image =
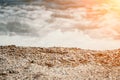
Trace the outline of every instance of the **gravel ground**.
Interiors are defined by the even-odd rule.
[[[53,47],[48,48],[32,47],[18,47],[14,45],[11,45],[7,46],[0,46],[0,80],[120,80],[120,49],[112,50],[99,51],[91,50],[86,50],[78,48],[71,48]]]

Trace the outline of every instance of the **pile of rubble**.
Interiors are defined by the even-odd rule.
[[[33,47],[18,47],[14,45],[10,45],[8,46],[0,46],[0,80],[43,80],[88,80],[104,80],[120,80],[120,49],[112,50],[100,51],[90,50],[86,50],[78,48],[72,48],[54,47],[47,48]]]

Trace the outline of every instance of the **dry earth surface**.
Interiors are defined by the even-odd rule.
[[[99,51],[91,50],[86,50],[78,48],[71,48],[53,47],[48,48],[32,47],[18,47],[14,45],[11,45],[7,46],[0,46],[0,80],[120,80],[120,49],[112,50]]]

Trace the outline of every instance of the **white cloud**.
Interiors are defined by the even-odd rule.
[[[61,9],[57,8],[55,9],[51,8],[47,8],[48,4],[49,6],[53,5],[53,3],[47,4],[43,6],[31,5],[11,6],[3,7],[5,8],[0,7],[2,13],[0,13],[0,39],[1,37],[0,43],[1,45],[10,44],[24,45],[33,46],[58,46],[73,47],[77,47],[95,49],[111,49],[120,47],[119,45],[120,41],[120,30],[119,25],[120,27],[119,19],[120,21],[119,15],[115,13],[117,12],[111,11],[111,10],[109,6],[105,5],[96,5],[90,8],[86,7],[78,7],[82,4],[73,1],[71,0],[74,4],[67,4],[67,7],[62,5],[70,2],[67,0],[64,4],[58,0],[59,7],[60,6],[64,7],[67,9]],[[72,8],[72,6],[77,4],[79,6],[76,8]],[[20,42],[17,40],[21,39],[21,41]],[[13,37],[8,36],[6,35],[10,35]],[[15,23],[16,24],[11,24],[11,23]]]

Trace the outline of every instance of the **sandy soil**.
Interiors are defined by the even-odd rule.
[[[14,45],[11,45],[7,46],[0,46],[0,80],[120,80],[120,49],[112,50],[100,51],[90,50],[86,50],[78,48],[70,48],[54,47],[48,48],[30,47],[18,47]]]

